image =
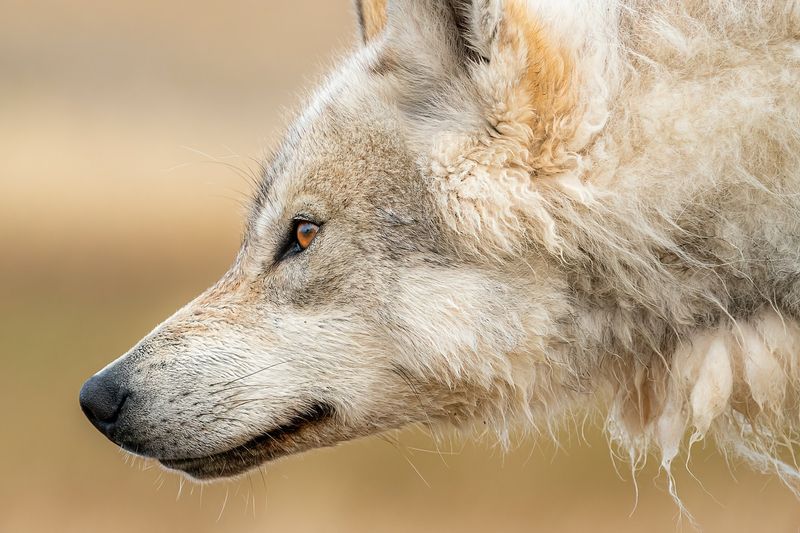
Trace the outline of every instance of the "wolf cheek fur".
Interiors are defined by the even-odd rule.
[[[537,431],[558,422],[566,412],[607,405],[610,435],[638,462],[655,446],[666,468],[687,442],[713,435],[721,446],[797,485],[797,468],[779,457],[798,432],[800,369],[800,94],[800,6],[787,0],[714,4],[692,0],[543,2],[536,0],[365,0],[358,5],[362,44],[331,75],[290,129],[264,174],[236,263],[220,282],[153,331],[140,345],[98,375],[81,399],[90,417],[115,443],[203,479],[236,474],[267,460],[413,423],[429,424],[487,422],[504,436],[512,423]],[[301,253],[280,254],[299,219],[320,228]]]

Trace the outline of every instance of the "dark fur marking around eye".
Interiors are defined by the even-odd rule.
[[[296,254],[302,251],[296,241],[294,233],[295,222],[293,220],[290,228],[281,244],[277,250],[274,259],[274,263],[277,263],[288,257]]]

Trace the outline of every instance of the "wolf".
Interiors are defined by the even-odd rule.
[[[800,2],[789,0],[361,0],[356,3],[359,42],[308,101],[267,163],[254,196],[240,251],[227,274],[82,386],[79,403],[92,423],[117,445],[202,481],[237,475],[277,458],[415,424],[431,427],[489,428],[505,440],[515,431],[554,432],[566,417],[598,412],[605,418],[608,436],[637,463],[653,453],[665,468],[696,441],[707,438],[797,488],[798,470],[791,457],[800,422]]]

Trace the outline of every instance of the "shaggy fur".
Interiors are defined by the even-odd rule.
[[[792,451],[800,420],[800,2],[792,0],[527,0],[389,0],[359,2],[362,46],[338,67],[291,128],[265,174],[237,262],[221,282],[153,332],[135,350],[105,370],[137,392],[112,438],[122,445],[201,478],[234,474],[275,457],[417,422],[427,424],[484,422],[504,436],[518,422],[533,431],[595,404],[608,409],[609,434],[638,462],[656,448],[666,470],[684,445],[708,437],[797,488],[800,480]],[[276,254],[297,216],[320,224],[321,230],[310,249],[288,260]],[[314,413],[311,423],[298,424],[297,413]],[[267,431],[273,441],[252,440]]]

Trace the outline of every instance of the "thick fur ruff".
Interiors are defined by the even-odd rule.
[[[592,303],[570,342],[615,359],[610,363],[575,364],[587,356],[572,351],[562,360],[581,380],[606,381],[613,397],[609,418],[610,435],[638,462],[655,443],[667,471],[689,432],[689,445],[711,433],[722,446],[740,454],[761,470],[772,470],[797,491],[799,479],[793,452],[800,412],[798,401],[800,344],[797,234],[800,224],[800,10],[798,2],[683,1],[659,2],[605,2],[556,8],[547,31],[564,56],[551,61],[572,66],[560,76],[567,78],[565,114],[531,129],[525,112],[516,107],[517,117],[497,119],[515,125],[522,134],[503,160],[520,160],[520,168],[494,176],[487,172],[487,181],[521,180],[517,187],[504,187],[504,198],[487,187],[475,196],[484,211],[500,208],[500,213],[475,216],[475,245],[484,255],[505,252],[526,239],[536,239],[569,274],[578,296]],[[533,1],[528,15],[539,21],[542,14]],[[537,115],[536,101],[523,108]],[[469,226],[462,217],[453,226]]]
[[[522,404],[506,407],[519,414],[538,404],[555,418],[570,394],[553,391],[554,382],[574,391],[608,390],[610,396],[609,431],[637,464],[655,444],[667,471],[688,435],[689,444],[712,434],[724,448],[738,453],[762,470],[772,470],[796,490],[799,477],[792,449],[799,421],[800,353],[800,249],[800,3],[788,1],[616,1],[559,3],[510,1],[472,3],[476,19],[489,27],[469,32],[470,46],[489,60],[470,62],[463,80],[443,82],[432,111],[416,111],[409,120],[411,133],[443,217],[457,237],[462,253],[483,260],[536,262],[529,250],[545,250],[545,264],[565,277],[568,303],[557,332],[543,332],[541,321],[530,337],[551,339],[541,358],[562,377],[519,381],[520,371],[509,371],[504,387],[528,389],[513,396]],[[489,121],[490,130],[441,127],[458,115],[461,122]],[[419,81],[400,73],[401,96]],[[414,39],[390,27],[389,39]],[[579,393],[569,408],[581,408],[588,401]],[[495,424],[518,417],[506,411]],[[415,17],[410,7],[396,18]]]

